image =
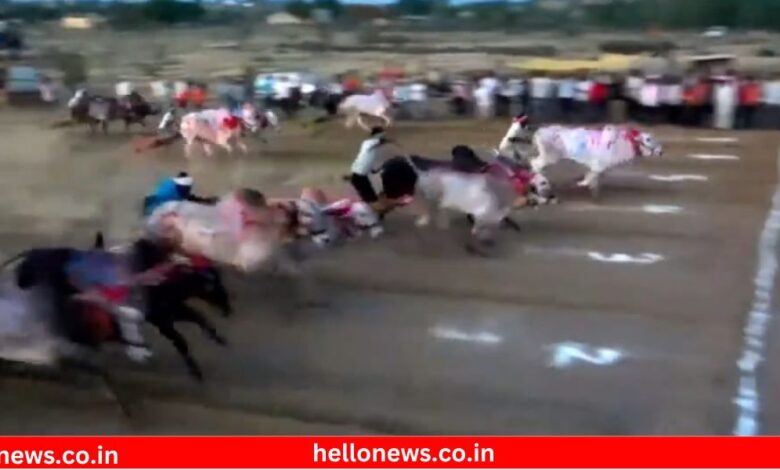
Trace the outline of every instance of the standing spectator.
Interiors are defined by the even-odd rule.
[[[514,77],[516,78],[510,78],[507,82],[505,92],[509,99],[509,112],[510,116],[515,116],[523,114],[525,110],[523,107],[523,97],[525,94],[525,83],[523,79]]]
[[[494,115],[494,99],[495,95],[492,88],[487,84],[481,82],[474,92],[474,96],[477,108],[477,114],[482,119],[486,119]]]
[[[709,80],[703,76],[689,78],[685,88],[685,104],[689,118],[685,120],[686,124],[697,127],[706,125],[706,119],[710,105],[712,92]]]
[[[461,117],[466,115],[469,111],[471,104],[471,94],[469,86],[465,80],[456,80],[453,85],[451,102],[454,114]]]
[[[631,121],[639,121],[640,99],[640,95],[642,87],[644,83],[644,77],[636,70],[631,70],[625,82],[625,86],[623,92],[625,101],[627,102],[628,119]]]
[[[714,127],[720,129],[734,129],[735,112],[738,100],[738,89],[736,81],[733,75],[727,74],[728,75],[714,78]]]
[[[590,108],[590,100],[591,90],[593,83],[585,73],[583,73],[577,83],[575,91],[575,120],[579,122],[588,123],[590,122],[592,114]]]
[[[42,101],[46,103],[54,103],[56,100],[53,81],[46,75],[42,74],[40,79],[39,90]]]
[[[592,120],[596,122],[605,122],[607,113],[608,92],[609,88],[606,79],[603,77],[598,77],[592,81],[589,98],[593,115]]]
[[[699,79],[689,76],[683,79],[683,98],[682,123],[687,126],[697,126],[701,124],[700,107],[697,98],[697,88],[699,84]]]
[[[292,93],[293,85],[289,80],[287,76],[282,75],[275,79],[273,100],[282,110],[288,118],[294,113],[292,100],[293,98]]]
[[[355,75],[348,75],[344,77],[342,85],[346,96],[357,93],[361,91],[363,86],[361,80]]]
[[[428,98],[428,87],[425,82],[419,80],[412,83],[409,87],[410,112],[413,119],[424,119],[429,117]]]
[[[338,77],[334,77],[336,78],[327,85],[326,93],[326,97],[324,105],[325,109],[329,116],[335,116],[338,112],[338,106],[344,96],[344,89]]]
[[[409,83],[404,80],[400,80],[395,83],[393,90],[392,100],[398,107],[398,117],[402,119],[411,117],[410,103],[411,99],[411,89]]]
[[[514,115],[524,114],[530,114],[530,80],[525,76],[521,79],[522,81],[521,108],[521,112]]]
[[[560,113],[559,115],[561,120],[568,123],[573,121],[573,112],[574,100],[577,83],[573,77],[569,76],[565,76],[558,81],[558,97]]]
[[[498,89],[499,83],[498,79],[491,74],[482,78],[479,82],[479,87],[486,87],[491,93],[495,94],[496,90]]]
[[[642,113],[644,117],[644,122],[651,124],[655,124],[659,123],[660,117],[659,109],[660,103],[660,94],[659,77],[646,77],[640,92],[640,103],[642,107]]]
[[[660,87],[660,98],[661,104],[664,109],[663,115],[668,123],[677,125],[681,123],[681,112],[683,101],[683,88],[680,79],[668,75],[663,81]]]
[[[738,98],[737,123],[736,121],[737,128],[744,129],[752,129],[755,125],[755,118],[756,112],[761,102],[761,85],[751,76],[747,76],[744,80],[739,83],[738,94]]]
[[[763,82],[762,99],[763,105],[760,112],[761,117],[760,122],[762,128],[769,129],[778,129],[780,121],[780,80],[776,77],[769,77]]]
[[[511,99],[507,94],[508,90],[508,82],[504,79],[500,79],[495,93],[495,117],[507,117],[509,114]]]
[[[552,117],[550,111],[550,102],[552,97],[553,85],[551,78],[542,73],[532,77],[530,85],[531,103],[531,118],[539,124],[545,123]]]

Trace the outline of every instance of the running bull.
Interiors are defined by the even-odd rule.
[[[598,197],[600,176],[614,167],[632,162],[640,158],[649,157],[659,157],[663,155],[663,148],[659,141],[650,133],[640,131],[634,128],[608,125],[598,129],[578,128],[569,128],[561,126],[550,126],[542,127],[534,133],[532,141],[537,154],[531,161],[531,167],[538,173],[548,166],[565,159],[571,160],[587,168],[587,173],[577,185],[589,188],[593,197]],[[516,133],[526,132],[522,127],[513,123],[510,132],[514,129]]]
[[[471,248],[478,249],[482,243],[490,241],[495,232],[502,223],[518,227],[509,217],[512,210],[516,208],[550,203],[555,201],[549,181],[540,173],[535,174],[519,163],[510,158],[498,156],[488,162],[480,160],[472,150],[465,146],[456,146],[452,152],[452,161],[433,160],[417,156],[391,158],[383,167],[382,177],[386,192],[395,194],[414,193],[416,199],[420,199],[427,208],[426,212],[418,221],[418,225],[427,225],[434,213],[442,209],[454,210],[466,214],[473,223]]]

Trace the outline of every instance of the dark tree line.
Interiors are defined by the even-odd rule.
[[[593,5],[583,8],[586,23],[590,25],[613,28],[631,28],[656,26],[668,29],[699,29],[714,25],[745,29],[780,29],[780,1],[776,0],[641,0],[637,1],[616,0],[602,5]]]
[[[389,16],[429,16],[440,19],[454,19],[465,9],[470,10],[473,23],[495,25],[514,29],[539,28],[575,29],[586,27],[633,29],[655,26],[667,29],[699,29],[717,25],[735,28],[780,30],[780,0],[616,0],[603,4],[584,4],[574,0],[573,4],[582,6],[558,11],[541,8],[538,0],[532,0],[528,4],[520,5],[503,0],[473,4],[466,7],[455,7],[447,0],[397,0],[384,11]],[[198,21],[208,19],[205,10],[199,1],[163,0],[150,0],[145,3],[105,3],[92,0],[82,0],[65,5],[41,4],[0,0],[0,17],[33,21],[52,20],[73,12],[99,12],[105,14],[117,26],[129,26],[146,22],[169,24]],[[348,11],[340,0],[292,0],[286,4],[287,11],[303,18],[312,18],[314,10],[326,10],[334,18],[346,18]]]

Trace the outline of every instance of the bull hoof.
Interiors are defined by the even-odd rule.
[[[520,225],[514,220],[509,217],[508,217],[503,220],[503,224],[510,229],[516,232],[521,232],[522,230]]]
[[[425,216],[418,218],[415,223],[417,227],[427,227],[430,223],[430,218],[426,216]]]
[[[189,367],[189,374],[192,379],[199,383],[205,382],[204,381],[204,375],[200,368],[197,366],[193,365]]]
[[[486,246],[482,246],[481,244],[471,241],[466,244],[466,251],[470,254],[482,257],[489,257],[490,253]]]

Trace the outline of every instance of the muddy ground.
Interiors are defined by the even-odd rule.
[[[484,260],[463,251],[465,224],[456,216],[448,230],[414,228],[409,212],[391,215],[386,236],[378,241],[364,240],[316,258],[309,265],[321,306],[292,310],[287,282],[264,275],[229,277],[239,308],[234,319],[217,320],[231,342],[227,349],[211,344],[194,329],[184,328],[206,372],[206,384],[191,383],[173,349],[153,334],[156,356],[145,368],[118,358],[109,360],[119,382],[133,402],[133,416],[126,420],[95,383],[85,379],[73,384],[6,376],[0,379],[1,433],[141,433],[354,434],[358,433],[547,434],[730,434],[734,426],[739,357],[743,346],[743,326],[752,301],[757,243],[777,180],[778,137],[771,133],[723,133],[662,127],[655,130],[668,147],[665,157],[615,171],[606,179],[601,201],[595,204],[569,184],[577,169],[566,167],[551,172],[562,197],[561,205],[517,213],[523,233],[503,232],[496,257]],[[338,179],[347,169],[362,135],[334,124],[315,130],[290,123],[267,145],[253,144],[250,156],[185,162],[179,147],[141,155],[131,152],[131,137],[118,129],[108,136],[91,136],[83,129],[49,130],[49,113],[0,113],[2,204],[0,208],[0,254],[7,256],[34,243],[88,244],[95,229],[105,229],[113,241],[123,240],[135,226],[140,200],[158,178],[186,166],[194,174],[200,193],[220,193],[238,184],[255,186],[270,194],[292,194],[303,184],[318,184],[346,194]],[[506,128],[504,122],[455,121],[422,124],[402,123],[391,132],[404,147],[423,154],[444,156],[455,143],[467,143],[485,151],[496,144]],[[770,398],[776,385],[770,354],[759,379],[759,393]],[[778,431],[780,416],[770,402],[760,414],[764,432]],[[730,142],[703,141],[701,137],[726,137]],[[674,175],[688,175],[681,181],[663,181]]]

